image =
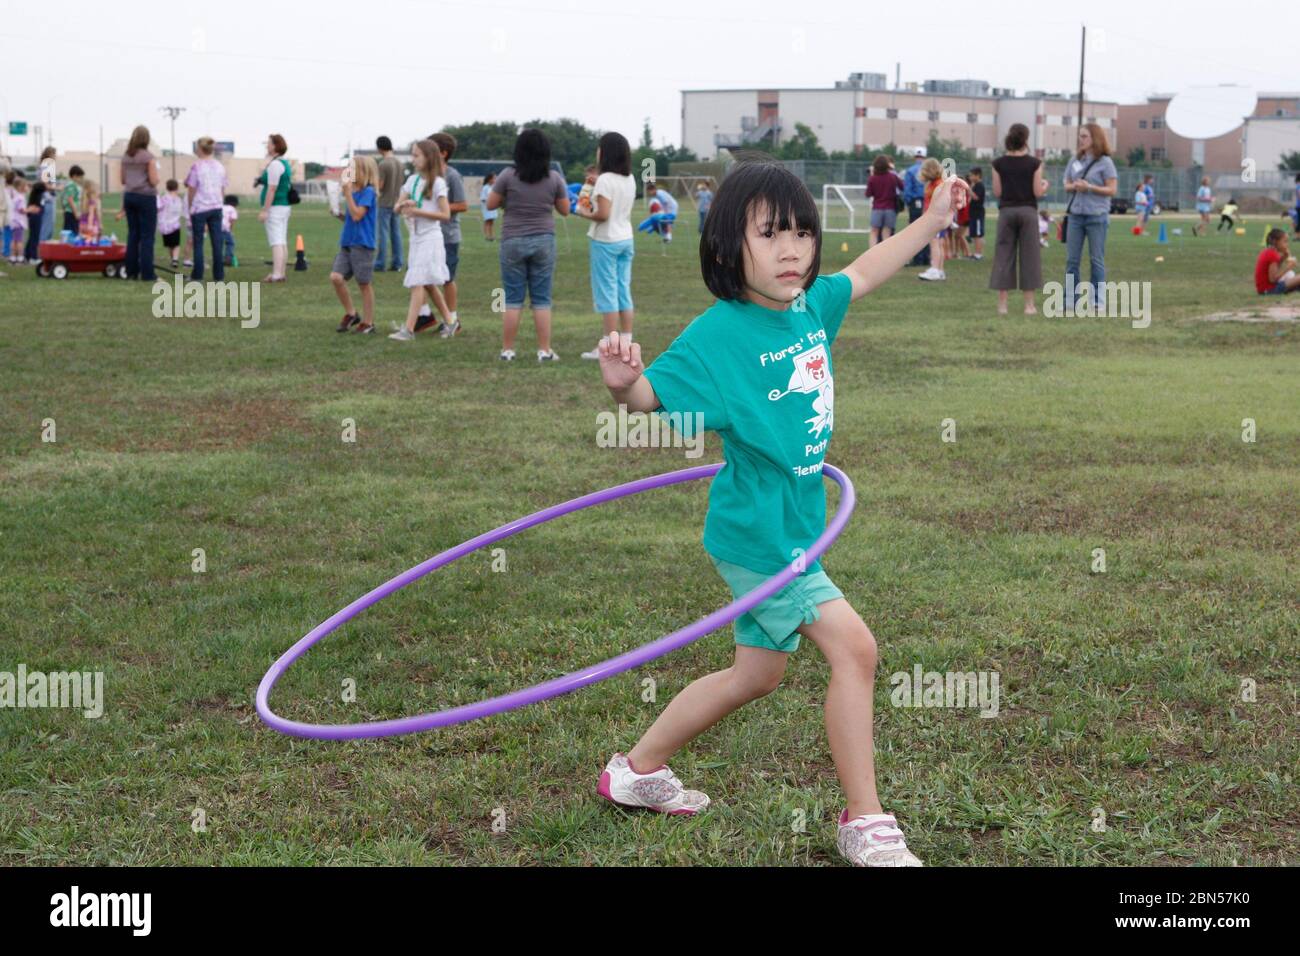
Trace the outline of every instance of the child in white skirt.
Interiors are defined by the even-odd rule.
[[[448,188],[444,178],[441,154],[432,140],[421,140],[414,145],[412,156],[415,172],[405,181],[393,212],[406,218],[410,232],[408,268],[403,284],[412,291],[405,325],[388,336],[395,341],[412,341],[415,336],[415,325],[426,294],[443,318],[439,334],[447,339],[459,331],[459,321],[453,322],[440,289],[450,278],[440,222],[450,220]]]

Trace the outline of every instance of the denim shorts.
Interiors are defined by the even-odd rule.
[[[823,570],[799,575],[784,588],[734,621],[735,643],[791,654],[798,649],[801,636],[795,629],[804,624],[810,624],[820,619],[819,604],[844,597]],[[772,575],[752,571],[747,568],[724,561],[710,555],[713,564],[730,588],[735,598],[739,598],[770,579]]]
[[[499,256],[506,308],[523,308],[526,292],[533,308],[549,308],[551,304],[552,281],[556,257],[556,241],[554,233],[542,233],[501,240]]]
[[[881,208],[879,209],[872,209],[870,216],[870,225],[871,229],[886,228],[893,230],[896,228],[897,211],[893,209]]]
[[[632,263],[634,252],[632,239],[614,242],[605,242],[593,240],[589,242],[591,279],[594,308],[597,313],[607,313],[633,309],[630,287]]]

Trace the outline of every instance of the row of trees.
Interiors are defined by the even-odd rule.
[[[590,129],[577,120],[562,118],[557,120],[534,119],[522,125],[507,121],[491,123],[481,122],[445,127],[458,141],[457,157],[465,159],[511,159],[518,132],[527,126],[545,131],[552,145],[553,157],[562,167],[567,182],[575,182],[583,178],[585,167],[594,161],[597,144],[604,131]],[[825,151],[814,132],[807,124],[796,123],[794,133],[775,148],[765,141],[751,145],[750,149],[784,160],[871,162],[878,153],[892,158],[899,170],[912,164],[912,155],[891,143],[862,155],[846,151]],[[646,159],[653,160],[658,175],[666,175],[671,162],[699,161],[690,149],[667,144],[655,147],[648,118],[633,152],[633,171],[640,185],[640,172]],[[967,166],[979,161],[974,151],[955,139],[942,139],[932,130],[926,146],[927,155],[953,159],[958,166]],[[1113,157],[1118,166],[1158,168],[1172,168],[1170,160],[1153,161],[1147,158],[1145,148],[1138,146]],[[1300,171],[1300,152],[1291,152],[1280,157],[1279,169]],[[1048,163],[1067,163],[1073,155],[1068,149],[1045,157]],[[309,178],[317,164],[307,163]]]
[[[599,139],[605,131],[589,129],[577,120],[563,118],[556,120],[535,119],[521,125],[510,122],[485,123],[481,122],[445,127],[457,140],[457,157],[467,159],[511,159],[518,132],[524,128],[538,128],[546,134],[551,144],[553,159],[561,164],[567,182],[581,181],[586,166],[594,162]],[[639,143],[633,143],[632,165],[639,187],[644,160],[653,160],[658,175],[666,175],[671,162],[698,161],[697,157],[691,150],[671,145],[654,146],[648,118],[643,126]]]

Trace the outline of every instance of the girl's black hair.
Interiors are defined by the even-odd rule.
[[[631,151],[627,139],[620,133],[611,131],[604,134],[600,139],[598,144],[600,153],[599,172],[611,172],[625,176],[631,174]]]
[[[527,183],[535,183],[544,179],[549,175],[552,154],[549,140],[539,128],[525,128],[517,138],[514,150],[514,163],[516,174],[521,181]]]
[[[778,162],[762,159],[746,159],[737,163],[723,180],[716,193],[699,243],[702,277],[710,292],[718,299],[743,300],[748,298],[744,278],[744,252],[751,212],[755,215],[765,212],[771,217],[767,225],[776,230],[797,229],[811,232],[815,245],[813,260],[802,285],[806,291],[819,275],[822,238],[819,213],[814,198],[800,179]]]

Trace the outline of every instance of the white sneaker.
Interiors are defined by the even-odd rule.
[[[387,336],[393,340],[406,342],[413,341],[415,337],[407,328],[403,327]]]
[[[943,277],[941,272],[933,267],[930,267],[918,275],[919,280],[931,281],[935,281]]]
[[[850,821],[847,817],[847,808],[841,813],[837,843],[840,853],[855,866],[880,867],[920,867],[924,864],[907,849],[901,830],[892,814],[872,814],[860,816]]]
[[[599,360],[600,356],[599,349],[595,349],[581,353],[580,357],[585,360]]]
[[[516,355],[515,351],[511,349],[501,351],[499,358],[503,361],[512,361],[515,359]]]
[[[538,350],[537,355],[538,362],[558,361],[559,357],[553,350],[549,351]]]
[[[623,807],[644,808],[671,815],[695,815],[708,807],[710,799],[700,791],[686,790],[666,764],[647,774],[633,772],[627,757],[621,753],[616,753],[604,769],[597,787],[597,794]]]

